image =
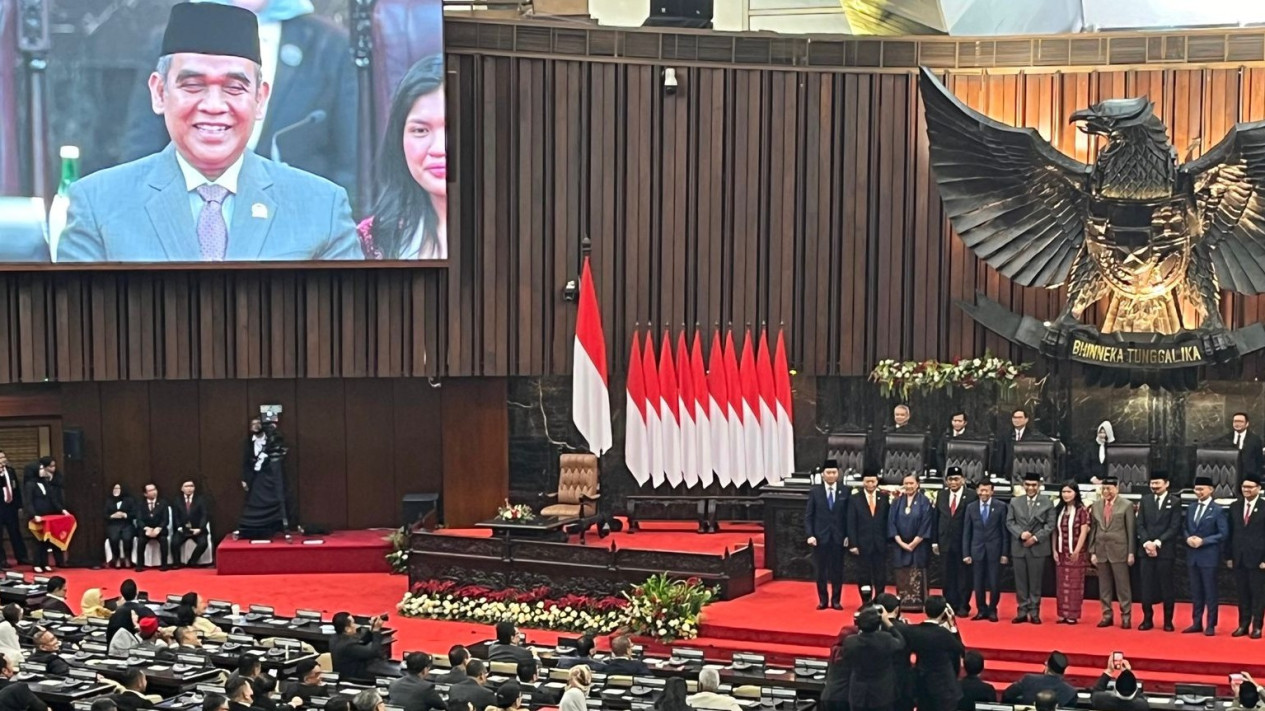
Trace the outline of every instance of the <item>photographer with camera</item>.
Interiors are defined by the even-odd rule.
[[[379,674],[386,676],[398,676],[398,671],[383,664],[384,659],[381,630],[389,615],[384,614],[371,618],[367,629],[360,629],[350,613],[344,611],[334,614],[332,622],[336,631],[330,642],[330,652],[333,671],[345,679],[372,680]]]
[[[284,473],[284,462],[288,449],[278,428],[277,413],[265,412],[250,422],[250,432],[243,451],[242,487],[247,493],[238,527],[233,533],[233,537],[268,538],[279,532],[288,532],[292,527],[302,533],[302,528],[298,526],[295,503],[287,488]]]

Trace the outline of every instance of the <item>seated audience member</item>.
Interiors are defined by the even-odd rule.
[[[215,693],[208,693],[203,700],[201,707],[201,711],[229,711],[229,703],[227,697],[223,695]]]
[[[112,615],[113,611],[108,608],[102,594],[101,588],[88,588],[83,594],[81,598],[81,611],[80,616],[86,619],[107,619]]]
[[[688,686],[686,680],[680,677],[672,677],[666,681],[664,689],[654,706],[654,711],[686,711],[690,708],[687,701]]]
[[[125,671],[122,684],[124,691],[112,697],[120,711],[136,711],[140,709],[149,709],[155,706],[154,702],[145,695],[147,687],[147,680],[143,671],[136,667],[131,667]]]
[[[254,655],[248,653],[244,653],[238,656],[236,668],[229,677],[228,682],[230,682],[235,678],[245,678],[252,681],[261,674],[262,667],[260,658]]]
[[[114,483],[105,507],[105,531],[110,560],[107,567],[121,569],[126,567],[132,556],[132,549],[135,536],[136,503],[121,483]]]
[[[4,656],[0,655],[0,711],[47,711],[48,706],[32,692],[26,683],[11,681],[15,672]]]
[[[647,676],[651,674],[649,667],[642,660],[632,658],[632,641],[627,635],[618,635],[611,640],[611,658],[605,662],[605,674],[610,675],[641,676]]]
[[[224,689],[229,698],[229,711],[250,711],[260,708],[254,705],[254,688],[251,680],[243,677],[228,680]]]
[[[337,695],[329,699],[324,708],[324,711],[352,711],[351,706],[351,701],[344,695]]]
[[[555,706],[561,701],[561,694],[539,684],[539,665],[534,659],[517,663],[516,678],[521,691],[530,693],[532,706],[536,707],[544,705],[549,706]]]
[[[304,705],[310,706],[313,698],[318,696],[323,697],[328,696],[328,691],[324,685],[322,670],[315,660],[307,659],[297,664],[295,673],[296,679],[289,681],[283,688],[282,695],[284,699],[300,698]],[[396,684],[408,678],[407,674],[402,679],[397,681],[392,685],[390,695],[394,705],[402,706],[408,711],[413,710],[396,696]]]
[[[531,650],[521,645],[521,639],[514,624],[508,621],[501,621],[496,626],[497,642],[489,646],[487,660],[491,662],[512,662],[517,663],[535,658]]]
[[[450,685],[448,691],[448,704],[468,702],[478,711],[482,711],[489,706],[494,706],[496,701],[494,692],[486,688],[488,674],[486,666],[482,660],[472,659],[467,662],[465,669],[466,678],[457,683]]]
[[[352,699],[351,706],[354,711],[384,711],[385,705],[379,693],[373,689],[367,689],[360,692]]]
[[[184,566],[192,567],[201,565],[201,559],[205,554],[210,543],[208,526],[209,514],[205,498],[196,493],[196,487],[193,481],[187,480],[181,485],[181,497],[173,508],[175,528],[173,532],[172,551],[173,562],[177,567]],[[183,545],[188,541],[193,541],[195,545],[187,560],[182,560]]]
[[[333,671],[346,679],[373,680],[375,664],[383,657],[381,630],[383,623],[379,616],[371,617],[369,628],[364,630],[359,629],[351,614],[346,612],[335,613],[332,621],[336,632],[330,642],[330,649]]]
[[[181,626],[176,629],[174,635],[174,640],[176,644],[176,648],[178,652],[196,652],[202,648],[202,641],[197,632],[192,626]]]
[[[40,604],[40,610],[61,613],[72,617],[74,613],[67,602],[66,598],[68,591],[66,578],[55,574],[49,578],[46,584],[46,594]]]
[[[560,711],[587,711],[587,700],[592,683],[592,673],[588,666],[582,665],[572,667],[569,671],[567,686],[559,706]]]
[[[1149,711],[1149,702],[1141,693],[1141,685],[1131,670],[1131,666],[1127,659],[1121,660],[1118,666],[1109,654],[1105,669],[1091,690],[1091,706],[1098,711]],[[1110,684],[1114,673],[1114,685]]]
[[[152,609],[138,600],[139,593],[135,581],[127,578],[120,586],[119,590],[122,601],[110,617],[106,632],[106,640],[113,640],[115,634],[119,628],[126,626],[135,633],[136,619],[155,616],[156,614]]]
[[[130,649],[140,646],[143,640],[138,636],[137,619],[137,613],[130,610],[119,610],[126,615],[125,624],[121,625],[108,639],[108,653],[112,656],[126,656]],[[110,624],[114,623],[113,617]]]
[[[1036,693],[1045,689],[1054,690],[1059,706],[1070,706],[1076,702],[1076,689],[1066,682],[1063,675],[1068,665],[1068,660],[1061,652],[1053,651],[1047,660],[1043,673],[1039,674],[1028,674],[1011,684],[1002,694],[1002,703],[1035,704]]]
[[[303,704],[302,700],[295,697],[289,699],[289,705],[279,704],[274,693],[277,688],[277,679],[270,674],[262,673],[250,681],[252,697],[251,706],[262,711],[276,711],[283,707],[288,710]]]
[[[1058,707],[1058,697],[1056,692],[1051,689],[1046,689],[1036,693],[1034,704],[1035,711],[1056,711]]]
[[[421,711],[436,710],[441,711],[446,708],[446,703],[440,695],[432,682],[425,679],[430,670],[432,661],[430,655],[423,652],[405,654],[403,661],[403,675],[389,686],[389,697],[393,706],[401,707],[406,711]],[[308,683],[307,678],[303,676],[304,667],[302,663],[297,670],[304,683]],[[315,679],[319,684],[320,672],[318,668],[315,673]],[[310,695],[304,701],[310,701]]]
[[[719,693],[720,681],[719,672],[715,667],[707,666],[700,670],[697,684],[698,692],[688,697],[687,702],[688,706],[694,709],[704,709],[708,711],[742,711],[742,708],[734,697]]]
[[[976,702],[997,703],[997,692],[994,686],[984,681],[980,677],[984,669],[984,657],[976,650],[966,650],[963,659],[963,668],[966,675],[959,681],[963,695],[959,702],[958,707],[959,711],[974,711]]]
[[[180,605],[177,609],[178,624],[192,626],[204,640],[214,642],[222,642],[227,640],[227,633],[214,623],[205,617],[207,602],[205,597],[195,592],[189,592],[182,596]]]
[[[582,636],[577,640],[575,650],[573,654],[560,657],[557,663],[557,669],[567,669],[580,664],[588,665],[592,672],[605,672],[605,664],[594,659],[592,655],[597,643],[593,636],[587,634]]]
[[[8,661],[10,667],[16,672],[25,661],[25,653],[20,644],[17,626],[23,618],[23,608],[16,604],[8,604],[3,607],[2,614],[3,618],[0,622],[0,652]]]
[[[138,620],[138,634],[140,642],[137,646],[141,650],[153,651],[160,655],[169,655],[171,643],[168,635],[160,630],[160,620],[156,617],[147,617]]]
[[[89,711],[117,711],[117,705],[111,697],[104,697],[94,700]]]
[[[1233,700],[1230,705],[1228,711],[1259,711],[1265,708],[1265,700],[1260,688],[1255,682],[1249,673],[1245,671],[1240,673],[1242,681],[1230,683]]]
[[[433,681],[450,685],[458,683],[466,678],[465,668],[471,657],[467,648],[461,645],[453,645],[447,655],[450,667],[446,673],[436,676]]]
[[[522,690],[518,683],[514,680],[510,680],[500,686],[495,693],[496,697],[496,703],[493,709],[499,709],[502,711],[517,711],[522,708]]]
[[[27,656],[27,663],[28,671],[43,672],[53,676],[66,676],[70,670],[70,664],[60,656],[61,642],[51,630],[40,628],[33,636],[35,651]]]

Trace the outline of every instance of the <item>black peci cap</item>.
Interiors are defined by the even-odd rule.
[[[230,5],[184,2],[172,6],[163,39],[161,55],[187,53],[241,57],[262,64],[257,16],[249,10]]]

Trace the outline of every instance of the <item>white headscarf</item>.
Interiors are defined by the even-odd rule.
[[[1096,437],[1099,452],[1098,457],[1100,463],[1105,463],[1106,457],[1106,445],[1114,442],[1115,439],[1112,425],[1110,421],[1104,420],[1098,427]]]

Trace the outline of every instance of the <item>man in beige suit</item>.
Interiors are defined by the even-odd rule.
[[[1130,629],[1132,600],[1129,568],[1134,564],[1135,530],[1135,511],[1131,502],[1118,497],[1118,480],[1112,476],[1102,479],[1100,497],[1091,507],[1092,528],[1090,544],[1091,562],[1096,568],[1099,581],[1102,618],[1097,627],[1107,627],[1113,624],[1112,598],[1119,600],[1123,629]]]

